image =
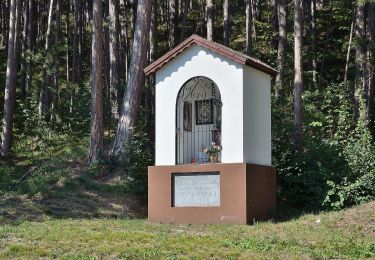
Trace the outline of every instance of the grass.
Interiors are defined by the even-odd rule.
[[[282,258],[358,258],[375,258],[375,201],[345,211],[324,213],[317,215],[305,215],[296,219],[280,223],[263,222],[253,226],[237,225],[174,225],[150,224],[146,220],[86,219],[57,219],[39,222],[23,222],[17,225],[4,225],[0,227],[0,258],[23,258],[27,259],[44,257],[51,258],[80,259],[116,258],[157,259],[199,259],[216,258],[223,259],[254,258],[259,259]]]
[[[132,183],[121,170],[112,170],[108,163],[99,164],[94,167],[88,167],[85,162],[88,144],[86,139],[80,140],[65,136],[54,137],[49,146],[43,149],[36,149],[32,152],[21,152],[27,150],[24,146],[17,153],[6,160],[0,161],[0,224],[17,223],[24,221],[43,221],[52,219],[71,218],[79,219],[86,218],[137,218],[145,216],[145,208],[144,197],[130,191],[134,188]]]
[[[132,191],[130,178],[122,172],[100,164],[91,169],[84,163],[88,146],[87,141],[61,136],[53,139],[48,147],[23,154],[26,145],[14,156],[4,161],[0,161],[0,259],[7,258],[33,259],[46,258],[77,259],[187,259],[259,259],[282,258],[292,259],[309,258],[319,259],[330,258],[352,258],[356,259],[375,258],[375,201],[342,211],[313,214],[308,214],[292,219],[258,223],[252,226],[238,225],[171,225],[152,224],[146,221],[145,201]]]

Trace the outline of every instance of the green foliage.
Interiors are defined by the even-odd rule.
[[[351,125],[351,106],[346,95],[342,91],[342,85],[333,85],[323,90],[311,92],[307,90],[303,98],[306,103],[305,112],[305,151],[299,155],[292,146],[291,134],[291,123],[286,120],[289,112],[277,108],[273,112],[273,145],[274,163],[278,172],[279,193],[281,201],[291,206],[308,210],[331,209],[337,209],[375,199],[375,146],[371,135],[365,123],[361,122],[356,126]]]
[[[127,147],[129,156],[125,160],[125,171],[131,183],[130,187],[133,192],[141,194],[147,198],[147,167],[153,165],[154,147],[149,137],[150,133],[146,131],[148,130],[147,125],[145,121],[145,110],[142,109],[140,115],[137,125],[134,130],[134,134],[133,138],[131,142]]]

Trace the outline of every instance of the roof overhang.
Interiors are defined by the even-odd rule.
[[[151,64],[144,69],[144,72],[147,76],[157,71],[158,70],[185,50],[194,44],[196,44],[209,49],[238,63],[252,67],[269,75],[275,77],[278,73],[278,71],[266,64],[256,59],[234,50],[226,46],[213,42],[207,40],[197,35],[193,34],[178,45],[174,48],[166,53],[161,57]]]

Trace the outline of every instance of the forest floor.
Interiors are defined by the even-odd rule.
[[[26,259],[49,258],[84,259],[111,259],[115,258],[142,259],[203,259],[294,258],[375,258],[375,201],[345,210],[302,215],[279,218],[269,222],[261,222],[251,226],[241,225],[170,225],[152,224],[146,221],[146,207],[145,197],[131,189],[131,181],[120,171],[100,166],[90,170],[84,163],[87,152],[87,140],[75,140],[66,136],[49,141],[52,148],[37,146],[38,140],[23,143],[23,147],[15,148],[21,151],[31,150],[24,154],[20,153],[0,163],[0,258],[17,258]]]

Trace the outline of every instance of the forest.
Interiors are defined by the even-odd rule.
[[[2,122],[0,176],[0,195],[10,191],[20,194],[44,193],[45,187],[56,183],[66,169],[77,167],[96,175],[120,172],[132,193],[144,195],[147,190],[147,166],[154,163],[154,76],[145,77],[143,69],[192,34],[196,34],[266,62],[279,71],[272,83],[272,159],[277,171],[279,202],[286,207],[310,210],[338,209],[375,199],[375,1],[345,0],[146,0],[1,0],[0,5],[0,95]],[[81,151],[74,163],[61,161],[62,153],[56,151],[57,147],[61,151]]]

